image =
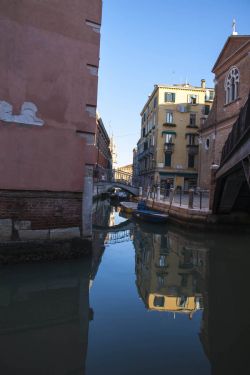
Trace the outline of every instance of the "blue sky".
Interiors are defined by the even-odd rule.
[[[136,146],[140,132],[140,112],[147,99],[148,94],[152,92],[155,83],[169,84],[185,82],[186,78],[190,84],[199,86],[201,78],[205,78],[208,86],[213,87],[213,77],[211,70],[227,38],[232,33],[232,19],[236,18],[236,28],[239,34],[250,34],[250,0],[216,0],[153,0],[104,0],[101,34],[101,42],[98,99],[98,109],[109,135],[113,133],[118,150],[118,165],[124,165],[132,162],[132,149]]]

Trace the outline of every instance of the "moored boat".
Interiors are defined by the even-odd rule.
[[[120,205],[123,211],[125,211],[127,213],[131,213],[136,210],[137,210],[138,204],[136,202],[132,202],[124,201],[125,202],[121,202]]]
[[[154,223],[161,223],[167,221],[169,215],[156,211],[144,209],[138,209],[140,210],[136,210],[133,212],[133,216],[137,219],[138,219]]]

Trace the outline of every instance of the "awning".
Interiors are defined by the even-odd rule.
[[[162,131],[162,135],[165,134],[167,134],[176,135],[176,133],[177,132],[173,131],[168,130],[170,131],[166,130],[164,131]]]
[[[198,174],[197,172],[196,174],[191,172],[192,173],[184,172],[159,172],[160,176],[175,177],[175,176],[184,177],[195,178],[199,175]]]

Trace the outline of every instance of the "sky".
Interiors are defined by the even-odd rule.
[[[187,82],[195,86],[200,86],[201,79],[205,79],[208,87],[213,87],[213,76],[211,70],[228,37],[232,32],[232,19],[236,19],[236,31],[242,35],[250,34],[250,0],[138,0],[104,0],[103,5],[98,93],[98,110],[109,135],[113,135],[118,150],[118,166],[126,165],[132,163],[132,151],[140,137],[140,113],[149,95],[153,90],[155,84],[170,84]]]

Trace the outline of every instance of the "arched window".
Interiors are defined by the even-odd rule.
[[[227,104],[237,99],[238,98],[239,90],[239,71],[237,67],[232,67],[229,72],[225,80],[226,101],[226,105]]]

